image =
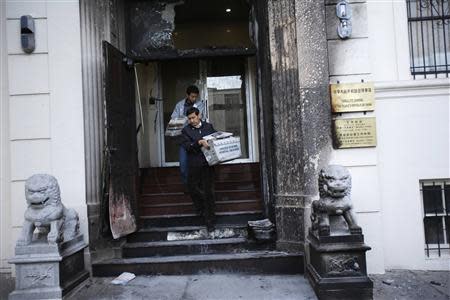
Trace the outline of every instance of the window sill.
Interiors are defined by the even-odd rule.
[[[412,97],[427,96],[450,95],[450,78],[440,79],[434,79],[414,80],[395,81],[383,82],[375,82],[375,96],[377,100],[397,98]]]

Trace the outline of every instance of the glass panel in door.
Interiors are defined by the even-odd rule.
[[[238,57],[236,58],[215,58],[208,61],[207,66],[207,81],[206,79],[207,89],[208,109],[209,120],[213,125],[216,130],[230,132],[241,138],[241,150],[243,159],[249,158],[247,113],[245,77],[245,59]]]

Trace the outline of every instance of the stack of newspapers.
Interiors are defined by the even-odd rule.
[[[239,137],[234,137],[232,133],[219,131],[209,135],[202,138],[207,141],[210,148],[208,149],[201,147],[202,151],[207,161],[210,166],[235,159],[241,157],[241,146]]]
[[[183,117],[185,118],[179,118],[171,119],[168,124],[167,128],[165,132],[165,136],[177,136],[181,135],[182,130],[186,124],[187,122],[187,118]]]

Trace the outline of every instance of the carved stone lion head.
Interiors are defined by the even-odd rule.
[[[27,179],[25,183],[25,196],[29,207],[38,208],[42,208],[46,206],[53,205],[57,204],[61,202],[59,185],[55,177],[47,174],[35,174]]]
[[[338,165],[329,165],[321,170],[319,174],[319,189],[320,197],[326,197],[341,198],[350,194],[351,190],[351,176],[349,172],[345,167]]]

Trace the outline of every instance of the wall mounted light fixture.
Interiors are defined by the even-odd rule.
[[[336,13],[337,17],[340,19],[340,22],[337,29],[338,36],[342,39],[346,39],[350,37],[352,33],[352,22],[351,24],[352,11],[351,7],[347,0],[343,0],[339,2],[338,2],[336,6]]]
[[[35,49],[35,23],[33,18],[29,15],[25,15],[20,17],[20,22],[21,44],[22,48],[25,53],[32,53]]]

